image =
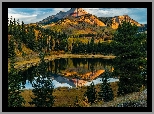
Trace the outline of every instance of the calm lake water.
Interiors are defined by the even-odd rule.
[[[19,72],[22,77],[22,84],[25,85],[25,89],[33,89],[32,84],[33,83],[35,83],[35,78],[36,80],[38,75],[40,76],[45,75],[51,79],[54,86],[54,88],[61,87],[68,87],[70,88],[80,86],[86,86],[90,85],[93,80],[94,84],[102,83],[102,78],[101,80],[100,73],[106,68],[108,68],[111,72],[113,69],[113,60],[110,60],[98,58],[63,58],[59,59],[56,59],[47,63],[43,64],[42,63],[37,66],[34,66],[28,69],[29,70],[21,71]],[[111,77],[107,80],[110,82],[113,82],[118,81],[120,80],[112,77]],[[88,78],[82,78],[86,75],[90,75],[89,76]],[[76,77],[72,74],[75,73],[79,76],[77,77]],[[90,78],[93,77],[95,78]],[[69,75],[71,76],[68,76]]]

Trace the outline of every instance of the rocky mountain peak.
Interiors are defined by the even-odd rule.
[[[72,8],[66,12],[62,11],[59,12],[55,15],[50,16],[46,18],[39,22],[38,23],[46,22],[49,23],[48,21],[52,20],[55,21],[65,18],[68,16],[73,16],[74,17],[81,16],[89,13],[87,12],[81,8]]]
[[[67,15],[74,16],[74,17],[77,16],[81,16],[89,13],[86,12],[86,11],[81,8],[71,8],[70,10],[66,12]]]
[[[80,13],[81,12],[88,13],[86,11],[81,8],[72,8],[69,10],[73,13],[74,12],[75,13],[76,12]]]
[[[61,11],[54,16],[59,19],[60,19],[64,18],[68,16],[73,16],[74,17],[81,16],[89,13],[86,12],[86,11],[81,8],[72,8],[66,12],[62,11]]]

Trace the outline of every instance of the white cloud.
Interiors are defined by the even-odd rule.
[[[33,23],[38,22],[45,18],[49,16],[54,15],[61,11],[67,11],[71,8],[54,8],[50,11],[51,10],[46,11],[47,8],[30,8],[28,9],[32,12],[24,13],[26,12],[22,12],[18,10],[15,8],[8,8],[8,18],[11,18],[11,16],[17,20],[18,19],[19,19],[21,23],[22,20],[25,24],[29,23]]]
[[[55,88],[60,87],[67,87],[72,88],[72,86],[68,85],[70,84],[64,83],[60,83],[55,80],[52,81],[52,82]]]
[[[8,12],[8,18],[11,18],[11,15],[13,19],[14,17],[17,21],[19,18],[20,23],[22,21],[24,21],[24,23],[28,23],[32,21],[33,19],[34,21],[37,15],[36,14],[32,14],[23,12],[19,12],[14,9],[10,9],[9,7]]]
[[[128,15],[133,19],[139,22],[140,23],[145,22],[146,24],[147,18],[146,19],[147,13],[147,9],[143,8],[82,8],[85,10],[90,13],[95,15],[99,17],[112,17],[122,15]]]
[[[82,8],[84,9],[88,12],[95,15],[99,17],[111,17],[121,15],[127,14],[129,11],[129,9],[127,8]]]

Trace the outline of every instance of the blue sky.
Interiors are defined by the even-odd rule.
[[[25,24],[29,23],[33,23],[38,22],[47,17],[53,15],[57,14],[60,11],[67,11],[71,8],[8,8],[8,18],[12,17],[21,20],[19,21],[24,21]],[[110,17],[122,15],[128,15],[133,19],[137,21],[142,24],[146,24],[147,22],[147,9],[145,8],[82,8],[85,10],[89,13],[90,13],[99,17]]]

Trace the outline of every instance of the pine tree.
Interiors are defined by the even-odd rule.
[[[67,44],[66,40],[61,40],[59,45],[59,49],[65,51],[66,50],[66,46]]]
[[[85,95],[88,99],[88,102],[92,104],[93,102],[94,104],[97,96],[96,95],[96,87],[95,89],[93,81],[90,85],[90,86],[87,87],[87,92],[86,90],[84,97]]]
[[[146,37],[145,35],[142,35],[138,33],[138,27],[135,25],[131,25],[131,23],[127,22],[123,22],[123,24],[118,27],[117,31],[114,36],[114,40],[112,43],[113,51],[115,56],[118,56],[115,58],[114,71],[114,75],[120,77],[118,85],[119,85],[118,91],[118,95],[124,95],[130,93],[139,91],[140,87],[142,86],[144,77],[141,74],[142,70],[144,67],[146,62],[145,55],[146,55],[145,51],[141,51],[142,48],[143,50],[143,41],[145,41]]]
[[[57,51],[59,51],[59,45],[60,47],[58,39],[55,44],[54,50]]]
[[[24,98],[20,95],[22,86],[21,83],[22,85],[21,81],[21,77],[18,73],[16,69],[14,68],[15,64],[15,55],[14,48],[15,50],[14,46],[15,48],[14,44],[14,40],[12,36],[11,41],[11,48],[9,49],[13,49],[12,50],[11,54],[12,53],[10,56],[10,67],[9,71],[10,70],[8,74],[8,107],[23,107],[23,103],[25,103],[25,102]]]
[[[86,47],[87,53],[91,53],[90,44],[88,40],[87,49]]]
[[[17,30],[16,21],[14,17],[13,24],[13,35],[16,40],[16,37],[15,37],[17,33]]]
[[[34,28],[32,27],[28,27],[28,31],[26,35],[26,44],[30,49],[35,50],[36,47],[35,42],[35,35]]]
[[[101,53],[101,44],[99,40],[97,47],[98,47],[98,52]]]
[[[93,36],[90,43],[91,51],[93,54],[94,52],[94,38]]]
[[[47,66],[44,60],[44,54],[42,53],[40,53],[40,56],[39,56],[41,60],[41,62],[38,67],[36,72],[37,76],[37,80],[36,78],[35,82],[33,82],[32,87],[35,88],[31,91],[34,93],[35,97],[32,97],[32,101],[28,103],[32,104],[35,104],[36,107],[52,107],[54,103],[54,96],[52,95],[54,88],[52,82],[52,81],[47,75],[46,70],[46,66]]]
[[[77,43],[74,43],[71,51],[72,51],[72,54],[75,54],[79,52],[78,49]]]
[[[10,36],[10,40],[8,42],[8,58],[14,58],[16,55],[14,49],[15,51],[15,44],[14,46],[15,41],[13,37],[14,36]]]
[[[103,99],[104,102],[107,102],[113,100],[114,97],[112,89],[108,81],[108,78],[111,77],[111,74],[108,70],[107,68],[104,73],[102,75],[102,81],[103,83],[101,85],[99,95],[99,99],[103,100],[101,99]]]
[[[20,95],[22,86],[21,83],[21,76],[19,75],[18,74],[15,68],[12,67],[13,65],[14,67],[13,63],[11,63],[11,67],[13,68],[10,68],[10,72],[8,74],[8,107],[23,107],[23,103],[25,103],[25,102],[24,98]]]
[[[21,36],[20,36],[23,43],[26,43],[26,29],[23,21],[22,20],[21,29]]]
[[[12,15],[10,19],[10,21],[8,18],[9,23],[8,24],[8,34],[11,35],[13,34],[13,26]]]

